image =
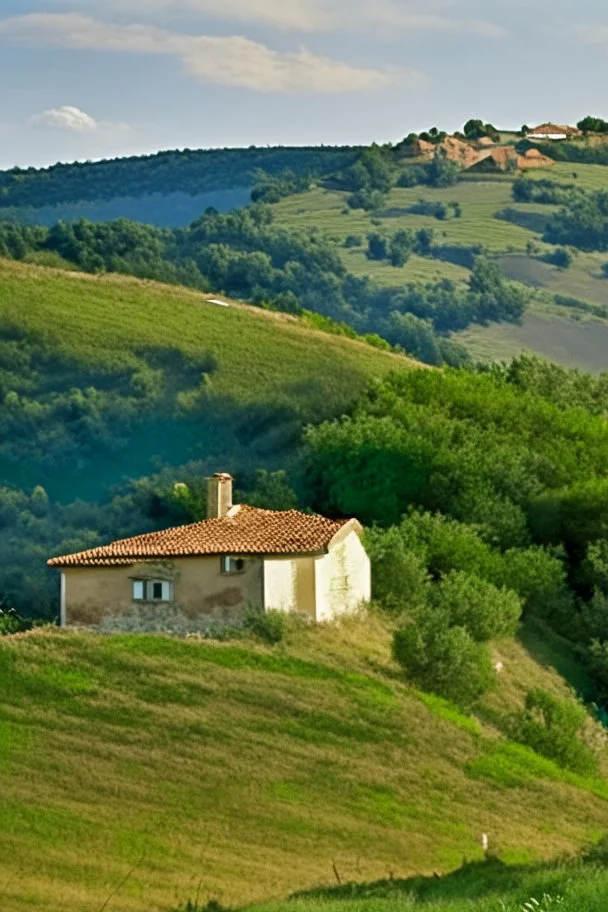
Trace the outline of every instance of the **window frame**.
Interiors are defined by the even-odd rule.
[[[246,562],[244,558],[232,555],[220,555],[220,572],[222,576],[233,576],[240,575],[246,572]]]
[[[132,601],[137,602],[141,602],[169,604],[173,601],[173,582],[170,580],[154,578],[131,578]],[[159,585],[161,586],[161,597],[159,598],[154,596],[154,587]],[[136,595],[136,587],[141,587],[141,596]]]

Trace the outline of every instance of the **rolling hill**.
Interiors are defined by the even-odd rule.
[[[290,229],[316,227],[334,240],[349,271],[359,276],[368,276],[390,288],[412,282],[436,282],[444,278],[463,285],[470,275],[470,250],[482,246],[497,260],[505,277],[528,286],[534,294],[521,326],[506,323],[471,327],[451,337],[465,346],[475,360],[504,360],[530,350],[554,361],[593,372],[607,370],[608,317],[602,314],[608,302],[608,283],[601,270],[605,258],[600,254],[576,253],[568,270],[542,261],[555,248],[541,241],[545,223],[557,207],[530,203],[513,203],[512,192],[514,175],[478,175],[441,190],[426,186],[392,189],[384,207],[378,211],[351,210],[345,203],[349,194],[319,186],[306,193],[288,197],[272,207],[278,224]],[[377,232],[389,236],[405,230],[431,229],[434,233],[436,249],[432,258],[413,255],[403,267],[394,267],[387,261],[373,261],[366,258],[367,234]],[[538,169],[528,175],[531,180],[550,179],[593,191],[608,187],[608,166],[558,162],[549,169]],[[443,220],[415,211],[422,202],[431,206],[460,204],[462,217]],[[360,246],[350,246],[347,237],[360,239]]]
[[[159,461],[181,462],[227,455],[240,442],[269,453],[283,453],[304,423],[343,413],[373,379],[413,363],[353,339],[319,331],[296,318],[185,289],[117,276],[96,276],[0,261],[0,336],[11,375],[4,381],[21,399],[22,412],[38,407],[40,422],[65,421],[69,429],[70,417],[53,412],[54,397],[75,390],[99,389],[96,405],[100,418],[135,402],[136,414],[129,413],[119,441],[97,441],[95,448],[84,446],[83,429],[57,454],[58,464],[54,466],[48,439],[43,453],[32,449],[30,464],[4,451],[0,457],[0,482],[44,485],[52,496],[90,496],[125,478],[151,471]],[[92,478],[73,481],[65,473],[71,461]],[[17,345],[30,354],[30,362],[9,364]],[[19,425],[18,401],[12,410]]]
[[[529,631],[522,640],[495,644],[495,658],[505,664],[499,685],[473,718],[460,715],[451,705],[407,687],[390,657],[390,624],[378,614],[318,628],[292,627],[281,645],[272,648],[247,640],[218,643],[132,636],[107,637],[43,630],[0,641],[3,698],[0,713],[0,873],[3,912],[55,909],[70,912],[101,908],[106,899],[125,912],[166,912],[189,900],[219,900],[223,905],[284,898],[288,893],[343,881],[370,881],[452,871],[465,860],[482,860],[482,832],[504,863],[529,863],[594,844],[605,832],[608,789],[605,779],[585,780],[502,738],[491,719],[520,705],[525,687],[536,685],[564,695],[567,685],[554,668],[573,662]]]

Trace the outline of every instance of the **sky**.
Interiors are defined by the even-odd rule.
[[[428,128],[459,129],[469,117],[480,117],[506,129],[544,121],[575,122],[587,113],[608,117],[608,5],[602,0],[255,0],[51,0],[0,0],[0,167],[48,165],[52,163],[150,153],[162,149],[262,145],[352,144],[397,141],[411,132]]]

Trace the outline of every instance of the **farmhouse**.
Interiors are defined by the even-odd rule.
[[[232,504],[232,476],[222,473],[208,480],[208,519],[198,523],[118,541],[105,546],[49,560],[48,564],[61,570],[61,624],[103,630],[202,632],[215,625],[238,622],[247,608],[296,612],[318,623],[355,610],[371,598],[371,564],[361,541],[362,526],[355,520],[333,520],[296,511],[273,511]]]
[[[552,123],[544,123],[530,130],[527,134],[527,138],[531,140],[538,140],[563,141],[580,135],[580,131],[573,127],[566,125],[560,125]]]

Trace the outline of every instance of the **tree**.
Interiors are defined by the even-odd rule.
[[[392,265],[396,267],[403,267],[409,259],[414,245],[414,241],[411,232],[403,230],[397,233],[392,239],[390,245],[390,257]]]
[[[464,627],[451,626],[449,615],[442,611],[416,613],[413,621],[394,634],[393,653],[409,680],[423,689],[452,701],[467,711],[493,684],[495,677],[487,647],[473,639]]]
[[[591,116],[587,116],[577,123],[577,128],[586,134],[591,133],[604,133],[608,132],[608,122],[607,122],[601,118]]]
[[[484,642],[494,638],[514,636],[522,613],[522,604],[516,593],[505,588],[499,589],[490,583],[478,577],[461,572],[452,572],[442,579],[432,590],[430,597],[430,603],[435,610],[443,611],[450,619],[452,625],[462,627],[478,642]]]
[[[444,188],[454,185],[458,180],[461,170],[460,166],[456,163],[449,160],[444,149],[437,149],[431,162],[425,167],[427,182],[429,185],[437,188]]]
[[[500,135],[497,129],[491,123],[485,123],[479,119],[470,119],[464,126],[463,130],[466,138],[472,140],[488,137],[492,139],[497,143],[500,139]]]
[[[368,259],[381,261],[388,258],[388,239],[377,233],[370,233],[368,236],[368,246],[367,255]]]

